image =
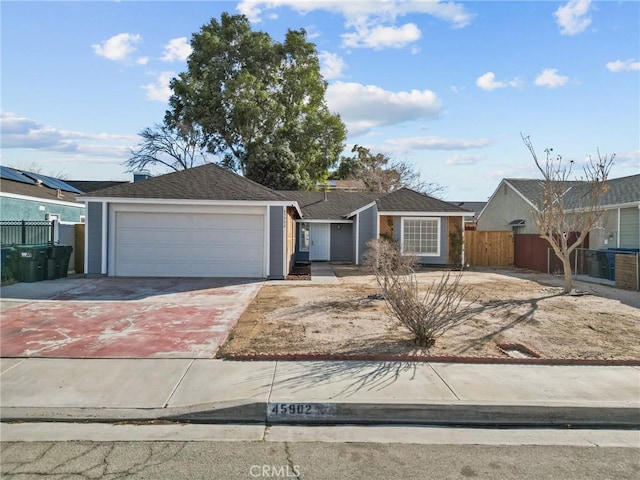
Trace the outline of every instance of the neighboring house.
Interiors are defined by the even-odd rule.
[[[640,248],[640,174],[606,181],[608,189],[602,198],[601,207],[605,210],[595,229],[590,232],[589,247],[595,249],[611,247],[624,248]],[[477,229],[487,231],[511,231],[522,234],[539,234],[534,215],[543,187],[543,181],[532,179],[503,179],[478,217],[477,222]],[[573,207],[574,211],[579,212],[581,198],[584,193],[585,182],[573,181],[567,183],[565,205]]]
[[[83,221],[85,214],[85,205],[76,199],[82,192],[73,186],[59,179],[35,173],[25,172],[1,165],[0,170],[1,179],[0,186],[0,220],[35,220],[42,221],[55,219],[62,222],[71,222],[75,223]]]
[[[476,228],[477,218],[479,214],[484,208],[488,202],[474,202],[454,201],[450,201],[450,203],[466,210],[472,212],[472,214],[464,217],[465,230],[475,230]]]
[[[470,212],[449,203],[406,189],[401,189],[386,195],[343,191],[313,192],[274,191],[213,164],[207,165],[89,193],[80,198],[87,204],[86,249],[85,271],[90,274],[118,276],[207,276],[285,278],[295,261],[327,261],[361,263],[369,240],[384,236],[398,240],[404,252],[417,255],[421,263],[439,265],[450,264],[449,234],[462,228],[462,218]]]
[[[97,181],[75,180],[65,180],[66,183],[76,188],[82,192],[87,193],[107,188],[118,185],[126,184],[131,182],[125,181]]]
[[[363,181],[358,179],[352,179],[350,180],[328,180],[325,185],[328,190],[344,191],[357,192],[362,192],[366,191],[366,187]]]
[[[296,203],[283,195],[213,164],[206,165],[88,193],[81,198],[87,205],[85,273],[119,276],[255,277],[282,278],[289,272],[293,260],[295,244],[295,221],[301,214]]]

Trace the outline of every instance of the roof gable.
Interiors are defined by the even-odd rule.
[[[234,201],[284,201],[289,200],[279,193],[212,163],[147,179],[139,182],[118,185],[88,193],[83,197],[134,198],[165,199],[211,200]]]
[[[7,180],[3,180],[0,183],[0,192],[8,194],[18,195],[40,199],[44,201],[59,201],[77,203],[79,207],[83,207],[83,203],[78,203],[76,199],[77,194],[66,191],[59,191],[55,189],[48,188],[42,185],[32,185],[22,182]]]
[[[297,202],[301,209],[305,219],[314,220],[336,220],[345,219],[352,212],[365,205],[369,204],[381,195],[380,193],[360,192],[334,191],[320,192],[322,191],[282,191],[278,193],[281,193],[289,199]]]
[[[631,203],[640,203],[640,175],[634,175],[632,176],[624,177],[607,180],[607,190],[603,195],[601,199],[601,206],[616,205]],[[502,180],[508,184],[521,196],[533,206],[535,207],[540,203],[540,199],[544,186],[544,181],[541,179],[508,179]],[[561,185],[565,193],[564,203],[566,208],[575,209],[581,208],[585,203],[585,198],[588,198],[589,183],[584,181],[576,181],[554,182],[555,183]]]

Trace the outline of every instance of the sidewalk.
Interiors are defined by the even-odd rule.
[[[234,422],[317,424],[388,424],[399,423],[441,425],[501,426],[640,427],[640,367],[627,366],[568,366],[336,361],[332,362],[242,362],[218,360],[129,359],[4,359],[0,361],[0,400],[2,421],[89,421],[112,422],[163,420],[203,423]]]

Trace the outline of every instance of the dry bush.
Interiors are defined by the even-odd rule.
[[[364,255],[364,265],[372,269],[383,296],[404,276],[413,273],[416,262],[415,256],[401,254],[400,247],[397,242],[382,238],[378,240],[370,240],[367,244],[367,249]]]
[[[369,248],[365,256],[365,263],[372,268],[383,296],[392,313],[415,337],[415,343],[420,346],[429,348],[435,344],[436,339],[448,330],[471,317],[470,302],[463,301],[470,288],[459,285],[463,274],[460,270],[453,278],[450,271],[443,272],[441,278],[433,281],[429,287],[421,292],[419,283],[414,270],[416,262],[414,257],[406,257],[402,255],[397,244],[385,239],[370,241]]]

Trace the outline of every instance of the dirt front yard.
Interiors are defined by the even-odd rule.
[[[640,360],[640,294],[598,285],[576,282],[576,288],[591,293],[583,296],[562,296],[561,278],[515,271],[466,271],[460,283],[470,286],[469,299],[474,301],[475,312],[471,319],[446,332],[429,351],[416,348],[411,335],[389,313],[384,301],[369,297],[379,291],[373,277],[360,267],[335,265],[334,270],[340,281],[340,285],[301,284],[266,284],[244,313],[218,354],[222,357],[257,354],[335,354],[348,355],[393,354],[466,357],[503,357],[536,356],[548,359]],[[440,272],[424,271],[417,274],[421,284],[428,285],[442,276]]]

